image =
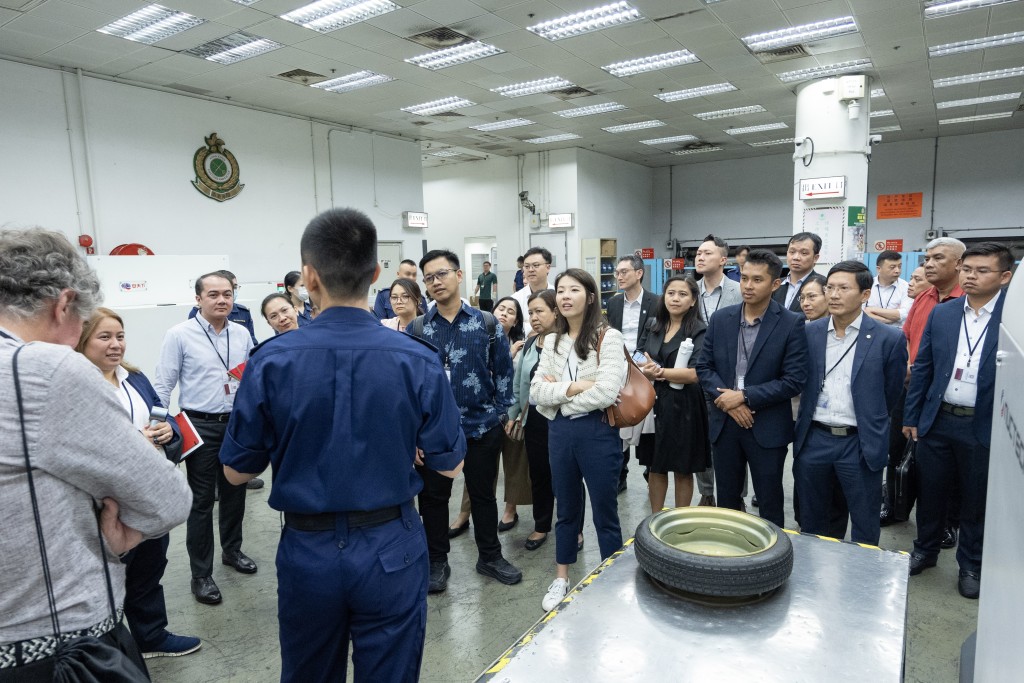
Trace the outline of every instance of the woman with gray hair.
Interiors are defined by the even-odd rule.
[[[37,229],[0,231],[0,501],[4,501],[0,527],[0,681],[52,680],[59,657],[91,635],[125,671],[136,666],[140,678],[147,671],[136,645],[121,621],[125,574],[118,557],[146,538],[157,538],[187,519],[192,496],[183,477],[133,425],[93,364],[73,350],[84,324],[100,301],[99,280],[62,234]]]

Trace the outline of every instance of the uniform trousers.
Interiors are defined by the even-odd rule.
[[[282,661],[281,681],[302,683],[346,681],[350,640],[355,681],[413,682],[419,679],[425,637],[427,584],[429,571],[423,527],[411,502],[402,505],[402,517],[377,526],[348,528],[346,517],[341,513],[334,531],[302,531],[286,526],[282,529],[277,556],[279,637]]]
[[[918,536],[914,542],[915,551],[929,557],[937,557],[939,551],[953,488],[958,485],[961,492],[959,515],[960,532],[957,553],[957,562],[962,570],[980,572],[981,568],[989,459],[989,448],[981,444],[975,437],[974,416],[956,416],[940,410],[927,434],[919,438],[916,452],[918,480],[917,519]]]
[[[130,551],[123,561],[126,567],[124,614],[132,635],[140,650],[151,651],[160,646],[168,634],[166,627],[168,623],[164,593],[161,582],[167,563],[167,550],[169,546],[169,534],[161,537],[144,541]]]
[[[883,470],[871,471],[861,455],[859,438],[856,434],[836,436],[812,425],[809,429],[804,445],[794,458],[794,476],[800,500],[800,525],[803,532],[822,535],[832,535],[832,518],[837,480],[847,504],[852,525],[851,541],[877,546],[880,534],[881,485]]]
[[[603,411],[595,411],[574,420],[559,413],[549,422],[548,447],[554,492],[557,500],[556,545],[556,563],[566,565],[575,563],[577,558],[577,538],[585,502],[582,481],[589,491],[592,513],[602,559],[607,558],[622,546],[622,538],[617,510],[617,491],[622,462],[620,432],[606,423]]]
[[[717,506],[740,510],[742,505],[742,494],[748,466],[759,505],[759,515],[780,527],[784,527],[784,498],[782,480],[784,465],[788,448],[784,446],[766,448],[757,443],[752,429],[743,429],[731,417],[727,417],[717,440],[713,441],[714,457],[714,467],[718,493]]]
[[[191,417],[194,427],[205,443],[186,457],[187,480],[193,493],[193,504],[187,521],[186,534],[186,543],[193,578],[209,577],[212,573],[214,553],[213,512],[215,490],[219,490],[219,527],[221,548],[226,555],[240,552],[242,543],[242,529],[245,507],[246,485],[232,485],[226,480],[219,457],[219,453],[227,426],[227,422],[217,422]]]

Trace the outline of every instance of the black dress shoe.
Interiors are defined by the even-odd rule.
[[[759,507],[759,503],[756,495],[753,495],[751,499],[751,506],[757,508]]]
[[[585,542],[585,539],[580,538],[577,542],[577,552],[581,552],[583,550]]]
[[[453,539],[461,535],[467,531],[470,526],[470,522],[468,520],[462,524],[456,527],[449,527],[447,531],[447,536],[449,539]]]
[[[526,550],[532,551],[536,550],[540,547],[546,542],[548,536],[545,532],[545,535],[538,539],[533,539],[527,538],[524,543],[524,546]]]
[[[888,504],[883,504],[880,510],[880,526],[885,527],[895,523],[897,521],[894,517],[892,508]]]
[[[249,490],[258,490],[263,488],[265,484],[264,480],[257,477],[255,477],[247,482],[246,487]]]
[[[617,493],[620,494],[627,490],[627,481],[624,479],[618,483]]]
[[[950,549],[956,547],[958,542],[958,529],[955,527],[947,526],[944,530],[942,539],[939,546],[943,549]]]
[[[918,575],[928,568],[935,567],[937,564],[937,557],[924,555],[923,553],[913,552],[910,558],[910,568],[909,572],[911,576]]]
[[[961,569],[959,573],[958,586],[958,591],[962,597],[969,599],[978,599],[980,594],[980,573]]]
[[[506,522],[499,520],[497,527],[498,532],[503,532],[508,531],[515,527],[519,520],[519,516],[516,512],[512,521],[510,522]]]
[[[238,552],[231,554],[226,554],[222,555],[222,564],[233,567],[238,573],[248,574],[253,574],[257,572],[257,567],[256,563],[239,550]]]
[[[476,571],[483,575],[491,577],[506,585],[511,585],[519,583],[522,579],[522,572],[517,568],[502,557],[489,561],[477,560]]]
[[[450,566],[445,559],[440,561],[430,561],[429,570],[428,593],[433,594],[444,592],[447,587],[448,579],[451,573]]]
[[[193,578],[191,582],[191,590],[197,602],[212,605],[222,603],[222,596],[217,586],[211,576],[203,577]]]

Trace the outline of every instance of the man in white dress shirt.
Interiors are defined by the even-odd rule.
[[[902,327],[902,319],[901,308],[904,300],[908,298],[909,283],[901,278],[902,261],[899,252],[887,250],[880,253],[877,259],[876,267],[877,273],[867,302],[864,308],[864,313],[877,321],[890,326],[898,328]]]
[[[525,313],[528,307],[528,299],[533,293],[547,289],[554,289],[554,284],[548,280],[552,262],[552,256],[549,250],[541,247],[532,247],[523,255],[523,262],[524,286],[513,294],[513,298],[520,304],[520,308],[524,312],[523,331],[528,337],[532,332],[532,327]]]

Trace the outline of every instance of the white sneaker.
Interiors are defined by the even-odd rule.
[[[542,601],[542,607],[545,612],[552,610],[555,607],[565,598],[569,590],[569,584],[567,579],[563,578],[556,578],[549,587]]]

